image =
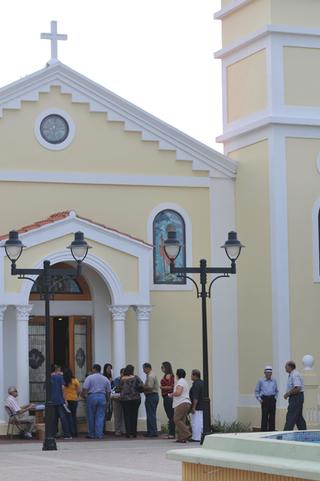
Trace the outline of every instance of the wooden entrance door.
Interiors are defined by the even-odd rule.
[[[58,317],[51,317],[51,339],[50,358],[53,363],[62,364],[62,367],[70,367],[77,378],[83,383],[86,374],[91,368],[92,359],[91,332],[91,316],[70,316],[68,317],[60,316]],[[45,399],[45,326],[44,317],[40,316],[35,316],[29,320],[29,370],[30,392],[30,401],[35,402],[43,402]]]

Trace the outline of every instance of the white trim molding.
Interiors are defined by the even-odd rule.
[[[208,187],[210,184],[210,177],[167,176],[124,174],[94,173],[52,171],[50,172],[40,172],[20,170],[0,170],[0,181],[11,182],[51,183],[74,184],[109,185],[125,185],[148,186],[175,187]]]
[[[227,5],[214,14],[214,19],[216,20],[220,20],[234,12],[252,2],[254,0],[232,0],[229,5]]]
[[[63,64],[59,61],[0,89],[0,117],[4,115],[4,109],[20,109],[23,101],[39,102],[39,95],[43,92],[48,93],[52,87],[59,86],[62,94],[69,94],[73,103],[88,103],[90,112],[99,112],[106,113],[106,121],[113,122],[122,122],[124,131],[141,132],[141,141],[147,141],[158,142],[158,150],[171,150],[175,152],[177,161],[181,160],[191,162],[194,170],[207,171],[212,177],[232,177],[236,175],[237,164],[220,153],[155,117]]]
[[[223,97],[223,134],[217,137],[217,142],[227,143],[251,131],[266,127],[271,124],[278,125],[305,125],[316,126],[320,125],[320,107],[315,107],[288,105],[285,102],[284,83],[284,47],[295,47],[320,49],[320,29],[305,29],[274,25],[267,25],[234,43],[226,48],[216,53],[216,57],[222,59]],[[227,83],[227,70],[229,66],[246,58],[262,50],[266,50],[267,86],[267,105],[263,109],[228,123],[227,110],[228,106]],[[231,149],[227,148],[224,152],[228,153]]]

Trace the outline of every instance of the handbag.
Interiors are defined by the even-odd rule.
[[[112,417],[113,410],[112,401],[110,397],[108,397],[106,405],[106,412],[105,419],[106,421],[110,421]]]
[[[143,393],[144,391],[144,385],[139,377],[136,378],[135,388],[138,393]]]

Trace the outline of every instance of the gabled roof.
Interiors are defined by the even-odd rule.
[[[67,210],[61,212],[55,213],[51,215],[47,218],[35,222],[17,229],[18,234],[24,234],[54,223],[70,218],[76,218],[84,221],[90,224],[101,228],[109,232],[112,232],[120,235],[144,245],[152,248],[152,245],[142,240],[120,231],[106,226],[106,225],[92,221],[92,220],[82,217],[78,215],[72,210]],[[0,240],[4,240],[8,238],[8,234],[3,234],[5,235],[0,235]]]
[[[170,150],[175,151],[177,160],[184,160],[191,161],[193,170],[208,171],[211,177],[224,178],[234,178],[237,170],[237,163],[211,148],[187,135],[143,110],[58,61],[36,72],[6,86],[0,89],[0,118],[4,109],[21,109],[21,101],[38,101],[40,93],[49,92],[51,87],[56,86],[60,87],[62,93],[70,94],[73,102],[88,103],[91,112],[106,112],[108,121],[124,122],[124,131],[134,131],[141,132],[142,141],[157,141],[160,150]]]

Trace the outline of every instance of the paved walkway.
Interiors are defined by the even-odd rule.
[[[57,441],[58,451],[42,451],[42,443],[30,441],[18,441],[10,442],[0,441],[0,481],[7,481],[107,481],[181,481],[181,464],[175,461],[167,460],[164,455],[168,450],[181,447],[185,448],[189,445],[175,445],[171,440],[163,439],[124,439],[108,438],[102,441],[87,441],[81,440]]]

